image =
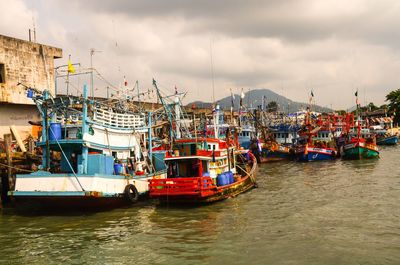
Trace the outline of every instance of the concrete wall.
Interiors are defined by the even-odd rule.
[[[0,102],[20,104],[33,104],[33,101],[27,98],[25,88],[21,86],[16,86],[20,82],[27,86],[35,88],[39,90],[48,89],[54,94],[54,58],[62,58],[62,49],[22,40],[0,35],[0,64],[4,64],[5,72],[5,82],[0,84]]]
[[[40,121],[41,119],[40,115],[37,109],[36,105],[9,104],[2,103],[0,106],[0,138],[3,138],[3,134],[10,133],[9,125],[15,125],[20,134],[23,139],[27,137],[32,131],[32,126],[27,122],[32,121]]]

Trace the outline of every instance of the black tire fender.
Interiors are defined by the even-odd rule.
[[[133,184],[128,184],[125,188],[124,190],[124,194],[129,203],[135,203],[137,202],[139,198],[139,194],[136,188]]]

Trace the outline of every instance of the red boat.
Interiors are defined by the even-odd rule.
[[[228,142],[223,140],[211,138],[181,139],[175,141],[172,151],[167,152],[164,160],[167,166],[167,179],[150,179],[149,190],[150,197],[157,198],[162,202],[175,203],[205,203],[217,201],[232,197],[249,190],[256,185],[256,176],[257,162],[253,154],[246,150],[237,150],[232,140]]]

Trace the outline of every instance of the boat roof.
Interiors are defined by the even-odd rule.
[[[212,158],[213,157],[201,156],[178,156],[174,157],[165,157],[164,159],[165,161],[176,160],[183,160],[196,159],[207,160],[211,160]],[[217,156],[216,158],[218,158]]]
[[[208,138],[200,137],[198,138],[183,138],[175,140],[175,143],[190,143],[203,142],[220,143],[226,143],[226,141],[224,140],[219,139],[215,138]]]

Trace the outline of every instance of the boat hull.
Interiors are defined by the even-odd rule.
[[[377,145],[396,145],[398,144],[398,140],[399,140],[397,136],[395,135],[393,136],[385,137],[381,139],[377,139]]]
[[[278,150],[274,151],[269,149],[263,149],[262,152],[261,159],[261,163],[277,161],[281,161],[290,160],[293,158],[293,154],[292,154],[289,152],[282,151]]]
[[[17,175],[15,192],[10,190],[8,194],[17,207],[21,206],[25,208],[29,206],[43,208],[56,208],[77,210],[78,209],[94,209],[115,207],[123,205],[128,205],[136,202],[136,197],[145,198],[148,194],[148,181],[153,178],[165,178],[166,174],[164,170],[155,174],[138,176],[112,175],[104,175],[98,174],[90,175],[54,174],[39,171],[28,175]],[[135,191],[135,200],[127,194],[127,186],[133,186]]]
[[[64,210],[73,211],[90,210],[94,211],[127,206],[132,204],[122,193],[114,196],[104,196],[91,192],[87,192],[86,195],[82,194],[71,194],[67,195],[59,194],[56,197],[54,193],[49,196],[49,194],[22,194],[20,193],[12,194],[14,205],[19,209],[36,209],[66,211]],[[146,196],[142,196],[143,199]]]
[[[255,182],[254,180],[255,176],[250,177],[248,176],[239,181],[225,186],[217,187],[211,192],[204,196],[200,193],[194,194],[174,194],[172,193],[167,195],[165,191],[160,193],[150,192],[150,197],[158,199],[160,203],[165,204],[205,204],[219,201],[238,196],[238,195],[247,191],[255,187]],[[154,185],[160,185],[159,183]]]
[[[357,160],[358,159],[369,159],[378,158],[379,156],[379,152],[376,150],[371,149],[366,147],[358,146],[349,146],[351,147],[345,146],[344,148],[344,152],[342,156],[343,159]]]
[[[331,149],[309,147],[305,149],[305,151],[300,154],[298,158],[299,161],[304,162],[320,161],[333,160],[336,158],[336,151]]]

